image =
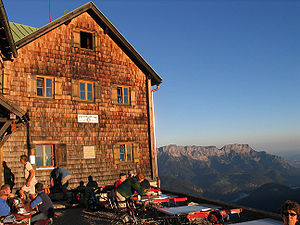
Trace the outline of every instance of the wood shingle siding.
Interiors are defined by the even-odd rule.
[[[112,184],[118,177],[120,172],[125,172],[131,168],[142,172],[150,179],[155,175],[152,161],[154,145],[150,143],[153,130],[149,122],[153,120],[150,110],[152,103],[149,99],[151,92],[151,77],[145,74],[141,68],[103,29],[91,14],[87,12],[83,12],[70,20],[41,35],[31,39],[23,45],[19,45],[18,58],[6,66],[5,73],[9,79],[6,85],[7,92],[5,96],[14,102],[18,103],[23,110],[28,111],[30,122],[28,128],[24,126],[19,128],[7,141],[3,149],[3,157],[17,178],[17,188],[23,184],[23,173],[19,159],[20,154],[35,154],[35,147],[42,145],[52,145],[54,152],[54,158],[55,166],[61,166],[67,168],[73,175],[71,181],[71,187],[78,186],[81,180],[87,182],[88,175],[92,175],[99,184]],[[45,98],[37,96],[37,78],[42,76],[53,78],[53,96]],[[121,142],[132,142],[132,161],[125,163],[120,163],[117,145]],[[80,31],[93,33],[93,49],[80,48]],[[128,87],[129,104],[118,104],[117,97],[117,86]],[[80,84],[85,82],[92,84],[92,100],[87,99],[83,100],[80,95],[83,88]],[[48,184],[51,169],[47,170],[36,168],[36,175],[38,180]],[[78,114],[94,116],[99,122],[78,122]]]

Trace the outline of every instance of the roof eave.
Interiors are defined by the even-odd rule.
[[[9,47],[11,51],[11,53],[16,59],[17,55],[17,52],[15,43],[13,39],[10,27],[8,22],[6,13],[2,0],[0,0],[0,18],[4,24],[4,29],[7,39]],[[6,55],[6,56],[8,60],[11,60],[11,56],[10,54]]]

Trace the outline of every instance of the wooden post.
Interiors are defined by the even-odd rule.
[[[158,173],[156,159],[155,139],[154,134],[154,127],[153,108],[153,100],[152,96],[151,79],[149,78],[147,78],[147,90],[148,108],[149,126],[148,131],[149,129],[149,138],[150,158],[151,166],[152,178],[153,180],[157,178],[158,177]]]
[[[3,147],[0,147],[0,163],[1,161],[0,170],[0,183],[3,184],[4,184],[3,175]]]

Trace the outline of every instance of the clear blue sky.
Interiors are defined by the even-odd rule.
[[[231,0],[151,0],[95,0],[94,2],[98,7],[156,71],[163,77],[163,83],[159,91],[155,93],[155,109],[158,146],[174,143],[180,145],[215,145],[219,147],[232,143],[246,143],[258,150],[274,151],[283,150],[300,150],[300,1],[284,0],[251,0],[245,1]],[[10,21],[38,27],[49,23],[48,0],[3,0]],[[65,9],[70,11],[88,2],[80,0],[51,0],[52,20],[62,16]]]

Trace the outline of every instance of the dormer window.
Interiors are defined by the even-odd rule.
[[[100,52],[101,50],[101,38],[96,32],[92,30],[88,30],[80,28],[75,28],[72,33],[73,37],[72,36],[73,47],[83,50],[94,50],[92,51]]]
[[[93,34],[91,33],[80,31],[80,46],[81,48],[90,49],[92,50],[93,48]]]

